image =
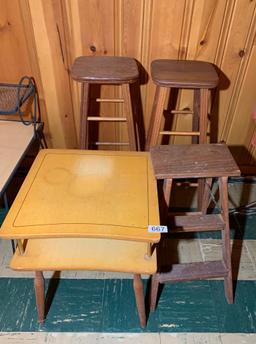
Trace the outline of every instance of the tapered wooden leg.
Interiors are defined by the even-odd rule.
[[[146,321],[145,304],[143,286],[142,280],[140,274],[134,274],[133,286],[134,290],[137,308],[138,313],[141,327],[144,328],[146,325]]]
[[[163,185],[163,193],[165,202],[167,207],[169,207],[170,201],[171,192],[172,184],[172,179],[165,179]]]
[[[163,194],[160,206],[161,222],[163,222],[163,224],[166,224],[168,219],[169,208],[170,200],[172,185],[172,179],[165,179],[163,182]]]
[[[157,274],[154,274],[152,277],[151,283],[150,302],[150,310],[151,312],[155,311],[157,299],[159,284],[158,277],[157,279]]]
[[[146,151],[148,151],[151,147],[156,145],[157,143],[158,136],[160,131],[161,121],[163,114],[164,106],[168,90],[168,88],[157,86],[152,109],[148,133],[146,141]]]
[[[229,222],[228,201],[228,188],[227,177],[221,177],[219,179],[220,195],[223,218],[225,223],[225,228],[222,232],[222,243],[223,257],[224,263],[227,269],[228,273],[224,280],[225,294],[228,303],[231,304],[233,303],[233,287],[232,272],[231,255],[230,232]]]
[[[34,285],[35,291],[36,302],[38,315],[38,319],[39,323],[43,323],[45,318],[45,306],[44,297],[45,299],[44,293],[45,295],[44,286],[44,280],[43,273],[40,271],[35,271]]]

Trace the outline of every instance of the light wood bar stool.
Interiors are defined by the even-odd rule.
[[[139,75],[137,64],[135,60],[129,57],[107,56],[82,56],[75,59],[71,69],[71,75],[74,80],[82,83],[81,101],[80,137],[80,148],[83,149],[88,148],[89,142],[88,134],[89,130],[89,123],[94,122],[126,122],[129,140],[128,145],[130,149],[134,151],[137,150],[137,146],[132,106],[130,90],[130,84],[134,83],[138,81]],[[95,102],[104,103],[122,103],[124,115],[112,117],[108,116],[96,116],[92,114],[89,114],[90,97],[90,87],[92,84],[105,85],[119,85],[122,89],[122,98],[115,98],[111,99],[97,98]],[[122,142],[95,142],[96,145],[122,145],[127,144]]]
[[[187,232],[216,231],[221,231],[222,235],[222,251],[223,255],[222,260],[180,264],[173,264],[169,272],[163,272],[159,271],[153,276],[151,292],[151,311],[155,309],[159,283],[224,277],[225,294],[228,303],[233,303],[233,295],[231,261],[230,234],[229,222],[228,199],[228,176],[240,176],[240,171],[226,145],[224,144],[200,144],[196,145],[162,145],[151,148],[151,156],[156,178],[163,181],[163,190],[160,202],[160,209],[162,209],[162,219],[168,226],[168,233]],[[220,212],[217,214],[205,214],[194,212],[179,214],[172,214],[168,213],[170,201],[172,182],[176,179],[197,178],[206,178],[204,193],[204,197],[208,197],[209,193],[207,181],[210,178],[217,178],[218,182],[220,201]]]
[[[151,147],[156,145],[158,140],[159,135],[169,135],[192,136],[192,143],[206,143],[207,139],[207,126],[208,104],[208,90],[215,88],[218,84],[219,79],[216,71],[212,64],[207,62],[183,60],[160,59],[152,61],[151,66],[151,74],[153,81],[156,85],[156,89],[151,116],[147,138],[146,147],[147,151]],[[192,125],[192,131],[160,131],[165,102],[167,97],[168,91],[173,88],[178,89],[192,89],[194,93],[193,107],[193,111],[181,110],[173,110],[170,112],[174,115],[179,114],[184,115],[193,114]]]

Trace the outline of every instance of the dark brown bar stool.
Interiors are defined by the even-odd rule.
[[[215,88],[218,84],[219,79],[216,71],[211,63],[198,61],[180,60],[161,59],[152,61],[151,66],[151,74],[153,81],[156,85],[156,89],[151,116],[147,139],[146,146],[147,151],[151,147],[156,145],[159,135],[169,135],[192,136],[192,143],[206,143],[207,137],[207,125],[208,103],[208,90]],[[192,127],[192,131],[160,131],[161,121],[163,115],[164,107],[168,92],[170,88],[183,89],[192,89],[194,92],[193,111],[181,110],[171,110],[172,115],[180,114],[182,115],[193,114]]]
[[[168,233],[187,232],[216,231],[221,231],[222,235],[222,251],[223,255],[222,260],[180,264],[172,264],[170,271],[164,272],[159,271],[152,277],[151,300],[151,311],[155,310],[159,283],[172,282],[224,277],[225,294],[228,303],[233,303],[233,294],[231,260],[230,235],[228,204],[228,176],[239,176],[240,172],[229,150],[225,144],[200,144],[196,145],[164,145],[152,147],[150,151],[155,175],[158,180],[163,180],[163,190],[160,200],[160,208],[163,224],[168,224]],[[220,212],[217,214],[204,214],[197,212],[192,212],[180,214],[174,214],[168,213],[171,193],[172,181],[175,179],[185,179],[187,178],[205,178],[206,182],[203,196],[207,198],[209,195],[207,188],[207,180],[213,178],[217,178],[218,182],[220,201]],[[161,251],[161,245],[157,248]]]
[[[90,122],[126,122],[127,124],[129,143],[128,143],[130,150],[136,150],[137,146],[132,108],[130,89],[130,84],[134,83],[138,80],[139,74],[137,65],[135,60],[128,57],[106,56],[82,56],[75,59],[71,69],[71,75],[74,80],[82,83],[81,100],[80,138],[80,149],[87,149],[89,144],[88,133],[88,127]],[[125,116],[120,117],[100,116],[94,116],[88,113],[89,109],[89,90],[91,84],[106,85],[120,85],[122,89],[122,94],[123,98],[108,99],[98,98],[96,100],[97,102],[116,103],[123,103]],[[95,144],[123,145],[124,143],[116,142],[110,143],[98,142]]]

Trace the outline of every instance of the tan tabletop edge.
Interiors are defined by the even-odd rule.
[[[90,151],[67,149],[46,149],[40,151],[16,198],[3,223],[0,232],[0,237],[7,239],[18,239],[60,237],[88,237],[107,238],[142,241],[154,243],[160,241],[160,233],[148,233],[147,225],[159,225],[159,216],[156,183],[150,158],[148,152],[96,151]],[[62,193],[59,197],[58,193],[63,191],[60,187],[64,188],[69,202],[73,201],[72,211],[76,211],[77,203],[80,208],[78,215],[83,221],[77,220],[76,213],[72,216],[68,214],[69,208],[69,203],[64,203],[64,214],[65,218],[61,218],[62,204],[57,209],[58,201],[54,203],[48,194],[49,189],[52,195],[58,195],[60,203],[62,199]],[[105,223],[100,218],[90,214],[89,204],[99,206],[94,212],[101,211]],[[101,199],[105,195],[108,202],[109,194],[108,187],[111,192],[111,197],[117,197],[117,209],[107,202]],[[121,191],[115,195],[115,189],[119,190],[115,183],[111,190],[111,184],[121,170],[120,182]],[[133,205],[134,199],[139,205],[141,201],[133,197],[141,198],[144,214],[141,221],[139,209]],[[87,213],[96,223],[91,223],[83,213],[85,204],[88,208]],[[140,195],[136,187],[140,187],[140,181],[144,183],[144,194]],[[101,189],[98,189],[98,178],[104,189],[105,193],[101,196]],[[135,180],[137,167],[141,173],[139,181]],[[126,206],[127,192],[129,204],[129,212],[125,213]],[[133,215],[133,211],[137,211],[135,218],[130,220],[130,214]],[[81,187],[83,186],[89,177],[89,187]],[[97,170],[98,164],[103,168],[103,172]],[[74,184],[76,188],[76,193],[73,197],[73,188]],[[130,189],[130,185],[134,188],[135,196]],[[56,209],[60,212],[56,221]],[[123,216],[127,218],[128,222],[123,221]],[[97,202],[101,200],[99,204],[94,202],[95,196]],[[82,195],[84,189],[88,194]],[[51,209],[48,203],[54,204]],[[74,173],[72,169],[73,163],[75,167]],[[94,184],[90,184],[91,177]],[[102,203],[105,208],[101,210]],[[116,216],[119,220],[115,222]],[[105,207],[110,216],[106,213]],[[91,166],[96,161],[95,166]],[[48,220],[44,218],[50,216]],[[70,187],[72,192],[68,188]]]

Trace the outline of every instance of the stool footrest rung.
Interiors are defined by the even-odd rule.
[[[98,146],[101,145],[106,145],[121,146],[128,146],[129,144],[130,143],[122,142],[94,142],[93,144]]]
[[[185,136],[200,136],[200,132],[199,131],[195,132],[183,131],[160,131],[159,135],[168,135]]]
[[[170,282],[175,281],[186,281],[202,279],[222,277],[226,277],[228,273],[227,269],[222,261],[209,261],[207,262],[186,263],[182,264],[173,264],[170,272],[157,274],[157,278],[160,283]]]
[[[113,103],[124,103],[124,99],[120,98],[96,98],[96,102],[100,102]]]
[[[179,114],[183,115],[194,114],[194,112],[190,110],[180,110],[176,109],[178,110],[171,110],[170,113],[173,114]]]
[[[89,121],[110,121],[125,122],[127,121],[126,117],[108,117],[92,116],[88,116],[87,119]]]
[[[190,215],[177,215],[173,216],[169,215],[168,223],[170,228],[170,232],[188,232],[207,231],[211,231],[222,230],[225,228],[225,224],[221,214],[214,214],[204,215],[200,214]]]

